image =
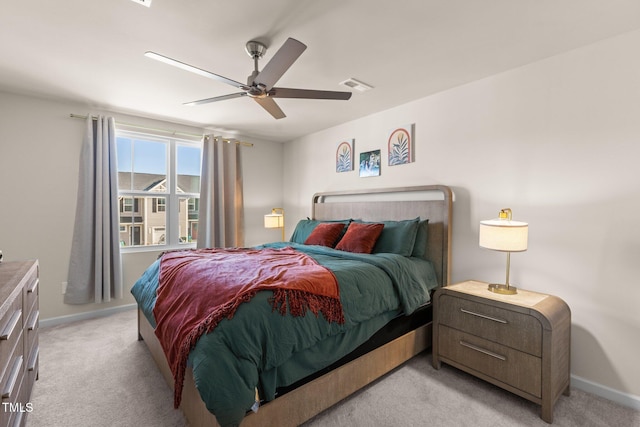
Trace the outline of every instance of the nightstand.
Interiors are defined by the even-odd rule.
[[[488,283],[467,281],[438,289],[434,296],[433,343],[433,367],[439,369],[442,362],[446,363],[536,403],[541,405],[541,418],[548,423],[553,422],[553,408],[560,394],[570,395],[570,341],[571,313],[566,303],[557,297],[519,289],[516,295],[500,295],[487,290]]]

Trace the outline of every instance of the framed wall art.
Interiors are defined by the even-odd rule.
[[[388,147],[388,165],[391,166],[400,165],[414,162],[415,158],[414,151],[414,124],[410,124],[395,128],[389,133],[387,141]]]
[[[348,140],[344,140],[338,143],[336,149],[335,158],[336,168],[336,172],[348,172],[354,170],[354,155],[355,139],[350,139]]]
[[[359,177],[366,177],[379,176],[381,167],[381,150],[373,150],[375,151],[361,152],[359,158]]]

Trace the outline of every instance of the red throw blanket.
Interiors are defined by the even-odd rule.
[[[223,318],[232,318],[240,303],[249,301],[259,290],[273,290],[272,307],[284,315],[288,311],[294,316],[303,316],[308,309],[317,316],[321,312],[328,322],[344,323],[344,316],[340,300],[337,280],[332,272],[307,255],[288,247],[281,249],[201,249],[165,253],[161,258],[159,282],[156,303],[153,310],[157,325],[155,332],[160,341],[174,377],[174,404],[177,409],[180,403],[185,371],[189,353],[201,335],[212,331]]]

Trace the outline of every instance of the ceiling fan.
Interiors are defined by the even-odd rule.
[[[306,45],[292,38],[288,38],[282,46],[260,72],[258,68],[258,60],[263,57],[267,49],[263,43],[256,41],[250,41],[246,43],[246,51],[254,61],[254,70],[247,80],[247,85],[150,51],[146,52],[145,56],[205,77],[228,84],[242,90],[241,92],[199,100],[187,103],[184,105],[198,105],[241,97],[248,96],[252,98],[276,119],[287,117],[277,104],[273,98],[293,98],[316,99],[347,100],[351,98],[352,92],[327,91],[304,89],[283,88],[274,86],[282,76],[306,49]]]

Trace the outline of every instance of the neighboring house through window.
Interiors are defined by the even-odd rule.
[[[119,238],[122,248],[135,247],[158,246],[179,247],[197,242],[199,196],[200,192],[200,169],[202,149],[201,143],[140,133],[117,131],[120,226]]]

